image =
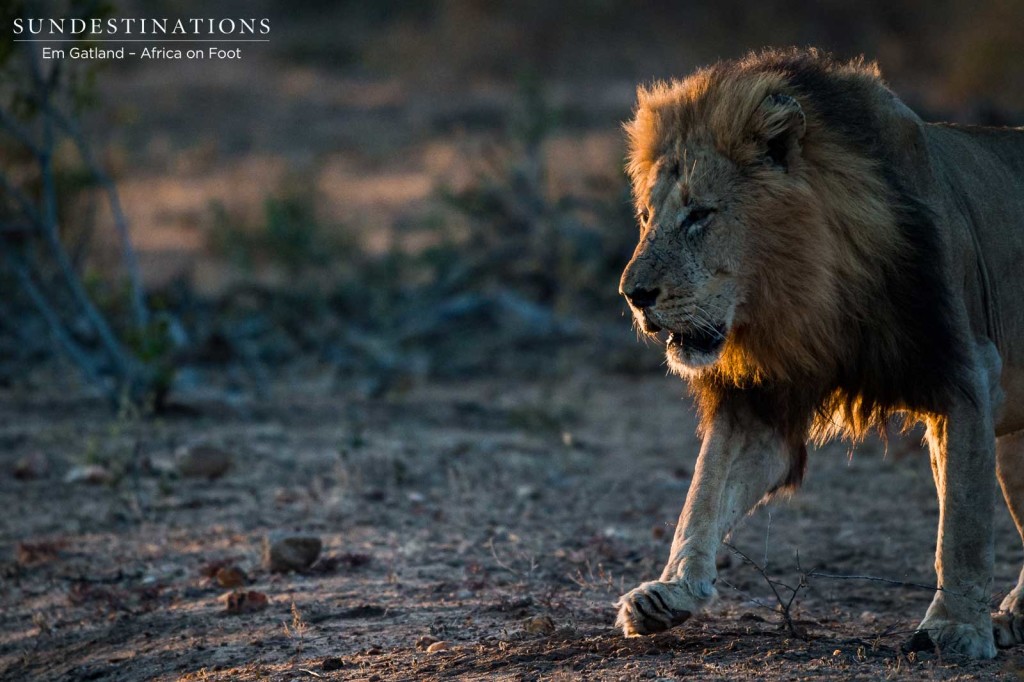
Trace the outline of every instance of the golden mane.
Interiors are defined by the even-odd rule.
[[[742,275],[751,320],[733,332],[719,362],[689,379],[705,424],[735,389],[763,393],[763,408],[795,437],[824,439],[841,433],[857,439],[901,410],[926,415],[945,405],[965,363],[948,321],[940,318],[951,304],[947,285],[939,274],[941,246],[930,211],[907,189],[892,161],[899,151],[885,147],[885,107],[894,101],[875,64],[857,60],[842,63],[814,50],[772,50],[704,68],[687,78],[639,88],[635,117],[625,125],[629,146],[627,168],[639,201],[658,161],[696,143],[708,144],[738,167],[757,174],[761,151],[751,128],[756,109],[772,94],[797,99],[806,119],[806,132],[800,143],[801,164],[783,185],[777,174],[760,176],[755,194],[741,199],[752,228]],[[936,376],[935,367],[948,368],[941,377]]]

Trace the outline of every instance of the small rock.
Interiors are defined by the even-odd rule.
[[[450,649],[448,642],[444,641],[435,641],[426,647],[426,652],[430,654],[436,653]]]
[[[313,565],[321,553],[322,543],[320,537],[279,532],[268,534],[264,541],[264,565],[269,571],[274,572],[302,571]]]
[[[184,477],[214,479],[221,477],[230,469],[233,463],[233,456],[230,452],[208,444],[199,444],[178,450],[177,459],[177,467],[180,474]]]
[[[14,477],[19,480],[28,480],[42,478],[49,472],[49,460],[43,452],[36,450],[20,458],[15,464],[12,472]]]
[[[96,485],[109,483],[112,479],[110,472],[103,466],[93,464],[91,465],[83,465],[74,467],[64,476],[64,483],[83,483]]]
[[[524,631],[530,634],[537,635],[545,635],[553,633],[555,629],[555,625],[553,621],[549,616],[543,615],[528,618],[524,623]]]
[[[516,494],[517,498],[525,500],[535,500],[540,498],[540,491],[534,486],[527,484],[521,485],[516,488]]]
[[[226,588],[232,588],[242,586],[248,582],[248,577],[244,571],[236,565],[220,567],[215,574],[215,578],[219,586]]]
[[[321,665],[321,669],[328,672],[342,669],[346,665],[342,659],[335,657],[329,657],[324,659]]]
[[[415,644],[415,648],[419,650],[426,650],[430,646],[438,641],[436,638],[430,635],[424,635],[417,639]]]

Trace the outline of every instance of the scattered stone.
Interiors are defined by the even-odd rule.
[[[225,613],[232,615],[238,615],[258,611],[267,607],[269,603],[268,597],[263,593],[255,591],[236,591],[225,594],[222,599],[225,603]]]
[[[444,641],[436,641],[427,646],[426,651],[429,654],[437,653],[443,651],[448,650],[450,647],[448,642]]]
[[[82,483],[94,485],[105,484],[111,482],[112,476],[108,470],[104,467],[99,465],[92,464],[90,465],[82,465],[74,467],[64,476],[64,483]]]
[[[66,548],[67,544],[66,540],[49,541],[32,542],[28,541],[19,542],[16,547],[16,558],[18,563],[23,566],[28,566],[48,562],[58,559],[62,550]]]
[[[36,450],[20,458],[15,464],[12,472],[14,477],[19,480],[28,480],[42,478],[49,472],[49,461],[45,454],[41,451]]]
[[[345,663],[342,659],[335,657],[329,657],[324,659],[321,665],[321,669],[328,672],[342,669],[345,665]]]
[[[322,556],[310,570],[317,573],[326,574],[334,572],[340,568],[356,569],[367,565],[372,562],[373,557],[369,554],[348,552],[350,553],[345,553]]]
[[[524,623],[524,631],[529,634],[536,635],[547,635],[553,633],[555,629],[555,625],[553,621],[549,616],[543,615],[528,618]]]
[[[434,637],[430,635],[424,635],[417,639],[415,644],[415,648],[422,651],[427,649],[433,644],[439,641]]]
[[[322,542],[319,537],[281,532],[275,532],[268,535],[264,541],[264,565],[269,571],[282,573],[290,571],[302,571],[311,567],[316,561],[322,549]]]
[[[244,571],[235,565],[221,567],[216,571],[215,576],[216,581],[221,587],[228,588],[240,587],[248,582],[248,577]]]
[[[333,613],[334,617],[341,619],[376,618],[385,616],[388,612],[386,608],[376,605],[366,604],[346,609]]]
[[[523,500],[534,500],[539,499],[541,495],[539,489],[533,485],[525,484],[517,487],[516,490],[516,497]]]
[[[180,449],[177,455],[177,467],[180,474],[185,477],[194,478],[203,478],[214,480],[224,475],[232,466],[234,457],[231,453],[218,447],[206,444],[200,444]]]

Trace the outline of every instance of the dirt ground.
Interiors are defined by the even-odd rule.
[[[75,395],[0,393],[0,498],[5,509],[0,524],[0,678],[13,680],[590,679],[1016,679],[1024,675],[1024,650],[1003,651],[995,661],[982,663],[898,651],[931,600],[928,590],[868,580],[808,578],[791,607],[798,637],[780,625],[776,599],[759,571],[729,551],[721,555],[721,598],[709,612],[660,637],[625,640],[612,627],[615,597],[659,572],[690,480],[698,445],[683,385],[670,377],[591,376],[582,370],[572,379],[427,384],[372,401],[316,381],[273,390],[258,403],[213,388],[180,397],[174,413],[158,418],[112,417],[104,405]],[[732,538],[735,547],[780,581],[797,585],[800,571],[878,577],[908,583],[933,584],[932,557],[937,510],[926,454],[910,439],[849,450],[840,444],[813,453],[805,486],[793,499],[758,511]],[[261,542],[269,531],[314,533],[325,542],[320,561],[305,573],[271,574],[261,566]],[[216,481],[177,476],[174,451],[198,442],[219,444],[234,456],[230,470]],[[231,616],[213,571],[235,565],[269,602],[264,608]],[[1021,544],[1003,508],[999,510],[995,599],[1010,587],[1021,562]],[[103,465],[115,480],[101,484],[63,482],[70,468],[88,462]],[[38,466],[16,478],[12,468],[28,455]]]
[[[802,572],[880,578],[890,581],[809,577],[791,604],[792,630],[782,624],[777,600],[761,572],[732,551],[720,555],[720,599],[709,612],[662,636],[626,640],[612,627],[618,595],[661,571],[698,451],[691,409],[680,381],[655,374],[602,374],[581,366],[568,376],[404,385],[372,400],[354,383],[336,384],[328,366],[253,394],[231,379],[194,375],[174,391],[171,413],[158,417],[114,416],[103,402],[66,389],[67,376],[0,393],[0,680],[203,680],[866,679],[1016,679],[1024,677],[1024,649],[1003,651],[995,661],[980,663],[899,651],[931,601],[932,565],[938,511],[927,456],[913,439],[897,437],[850,450],[840,443],[813,453],[805,486],[794,498],[757,511],[732,537],[733,546],[780,582],[798,586]],[[466,183],[466,158],[508,127],[508,113],[523,96],[512,85],[483,82],[447,90],[254,52],[241,62],[215,65],[155,64],[109,72],[100,82],[102,106],[89,121],[118,184],[147,283],[153,290],[184,278],[202,294],[223,290],[234,273],[204,252],[219,205],[240,223],[262,225],[265,200],[296,183],[312,188],[324,223],[345,226],[372,253],[415,244],[437,209],[437,190]],[[643,69],[629,78],[552,79],[546,96],[566,122],[546,143],[552,185],[623,183],[620,121],[629,114],[636,82],[655,75]],[[272,574],[262,565],[263,538],[279,530],[316,535],[325,544],[319,561],[302,573]],[[1003,507],[999,507],[994,603],[1011,587],[1023,560],[1020,539]],[[227,473],[214,480],[181,476],[176,453],[197,444],[215,444],[232,456]],[[65,482],[70,471],[98,465],[103,482]],[[334,32],[341,25],[310,16],[294,29],[304,39],[312,23]],[[251,611],[229,613],[231,590],[247,593]],[[685,68],[675,30],[671,27],[672,69]]]

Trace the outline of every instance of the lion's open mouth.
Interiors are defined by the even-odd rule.
[[[683,333],[679,332],[670,332],[666,341],[667,346],[685,350],[689,353],[713,354],[724,344],[726,337],[726,331],[724,323],[712,326],[704,327]]]

